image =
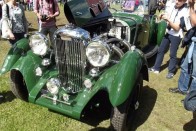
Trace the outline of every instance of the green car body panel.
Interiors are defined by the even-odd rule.
[[[123,57],[120,63],[116,65],[115,69],[114,70],[116,71],[112,71],[106,76],[111,77],[110,79],[111,81],[105,86],[110,88],[107,88],[109,92],[109,96],[111,103],[114,107],[119,105],[123,103],[129,96],[135,84],[136,80],[138,76],[141,72],[140,72],[144,67],[146,72],[147,70],[147,63],[144,58],[144,54],[140,54],[135,52],[128,51]],[[108,79],[103,77],[103,79],[107,81],[107,80]],[[147,80],[149,79],[147,78],[143,78]],[[113,77],[110,76],[113,75]],[[143,55],[142,57],[140,56]],[[123,76],[125,77],[122,77]]]
[[[13,65],[11,69],[13,69],[17,70],[21,72],[25,81],[27,88],[28,91],[31,91],[32,89],[40,78],[40,77],[35,75],[35,71],[37,67],[39,67],[41,62],[41,58],[36,55],[31,52],[33,51],[28,51],[27,54],[19,58],[17,62]],[[44,66],[43,69],[44,71]]]
[[[121,104],[127,99],[130,94],[132,89],[133,89],[137,76],[137,75],[141,69],[142,68],[146,68],[143,70],[147,71],[147,63],[143,57],[136,51],[132,52],[127,52],[127,53],[122,59],[119,64],[117,64],[106,70],[100,77],[93,85],[92,89],[90,91],[85,89],[82,92],[78,93],[76,97],[75,97],[71,100],[73,104],[69,105],[64,104],[60,103],[57,105],[53,105],[53,103],[49,100],[45,98],[39,97],[36,99],[38,94],[48,78],[55,77],[58,73],[55,71],[49,75],[50,73],[48,72],[40,78],[39,82],[36,85],[30,93],[29,98],[30,96],[29,100],[36,103],[54,110],[70,116],[77,119],[80,119],[82,111],[88,103],[98,91],[104,90],[108,92],[110,101],[113,106],[117,106]],[[122,75],[127,77],[125,78],[127,79],[123,79]],[[147,76],[146,79],[148,79]]]
[[[127,22],[130,27],[136,24],[141,24],[143,19],[143,18],[135,14],[131,14],[122,12],[115,12],[117,13],[113,13],[112,15],[114,18],[118,18],[126,22],[126,24]]]
[[[12,67],[25,52],[30,49],[28,41],[28,39],[24,38],[20,40],[16,43],[18,44],[14,44],[17,46],[12,47],[9,51],[6,57],[3,65],[0,71],[0,75],[1,75],[10,70]]]
[[[100,77],[93,85],[92,89],[90,91],[85,89],[81,92],[75,97],[71,100],[73,104],[69,105],[63,104],[54,105],[49,99],[44,98],[40,96],[41,89],[45,86],[48,79],[53,77],[57,77],[58,73],[57,70],[51,68],[46,70],[42,66],[43,71],[43,75],[40,77],[35,75],[35,69],[41,65],[41,58],[30,51],[27,52],[26,55],[20,57],[17,62],[15,62],[12,66],[11,70],[15,69],[21,72],[23,76],[27,86],[29,97],[29,102],[36,103],[56,111],[70,116],[77,119],[80,119],[81,113],[87,104],[98,91],[103,90],[108,91],[110,101],[113,106],[117,106],[121,104],[126,100],[134,86],[137,77],[142,67],[147,73],[147,63],[142,53],[143,52],[137,51],[130,51],[125,54],[119,63],[106,70]],[[127,77],[122,77],[122,75],[125,76]]]

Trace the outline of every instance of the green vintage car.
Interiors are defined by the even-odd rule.
[[[141,4],[145,10],[137,10],[131,13],[120,11],[111,13],[103,0],[68,0],[64,6],[64,14],[70,23],[58,29],[55,33],[53,41],[49,45],[49,39],[41,33],[36,33],[17,42],[10,50],[0,71],[0,75],[10,71],[11,85],[12,92],[19,98],[26,101],[44,106],[50,109],[73,118],[82,120],[88,113],[93,111],[103,114],[108,111],[110,113],[111,129],[119,131],[123,131],[128,128],[135,113],[139,106],[139,98],[143,84],[143,80],[148,80],[148,68],[147,59],[157,53],[158,47],[165,32],[166,26],[165,22],[156,22],[156,15],[149,15],[145,12],[148,12],[146,4]]]

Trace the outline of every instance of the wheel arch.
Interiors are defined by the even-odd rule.
[[[38,67],[40,67],[41,59],[42,58],[40,58],[31,52],[28,52],[27,55],[24,56],[19,58],[15,63],[10,70],[10,71],[12,70],[16,70],[20,71],[23,76],[27,86],[28,91],[30,92],[36,84],[37,82],[40,78],[40,76],[37,76],[35,71],[36,71],[37,66]],[[42,70],[44,74],[44,67]],[[32,64],[29,64],[30,63]]]
[[[11,86],[11,90],[16,97],[22,100],[27,101],[28,101],[28,94],[29,94],[26,84],[24,80],[23,74],[18,70],[16,69],[14,69],[10,71],[10,76]]]
[[[114,107],[119,105],[126,101],[130,94],[140,73],[142,72],[142,75],[145,80],[148,80],[147,62],[143,54],[137,50],[138,51],[131,51],[126,53],[118,64],[115,65],[106,70],[100,77],[92,88],[90,92],[86,91],[85,91],[81,94],[78,97],[77,106],[80,110],[82,113],[82,111],[87,105],[90,100],[101,90],[103,90],[107,92],[109,97],[108,97],[111,104]],[[118,83],[124,84],[123,90],[118,89]],[[121,76],[125,75],[127,79],[125,79]]]
[[[112,106],[117,106],[121,104],[127,99],[131,92],[135,84],[137,78],[140,73],[142,73],[144,80],[147,80],[148,82],[148,73],[147,62],[144,56],[144,54],[141,54],[140,50],[135,50],[137,51],[130,51],[126,53],[123,57],[120,62],[110,69],[105,72],[100,78],[98,82],[97,82],[95,86],[100,86],[104,88],[108,91],[109,95],[110,102],[112,103]]]
[[[110,101],[109,100],[109,95],[108,91],[101,89],[103,90],[100,90],[94,94],[95,95],[91,97],[93,98],[91,98],[83,109],[81,113],[81,120],[83,120],[86,116],[87,118],[89,114],[91,115],[93,114],[95,115],[91,116],[97,118],[97,115],[102,115],[100,114],[95,114],[94,113],[92,108],[92,112],[89,113],[89,110],[90,112],[92,106],[95,106],[98,102],[99,104],[99,108],[102,113],[104,111],[106,115],[110,115],[111,110],[112,106]]]
[[[9,71],[10,71],[10,70],[14,65],[21,57],[24,53],[28,51],[30,48],[28,44],[28,39],[24,38],[16,42],[15,44],[9,51],[5,59],[2,67],[0,71],[0,75],[1,75]]]

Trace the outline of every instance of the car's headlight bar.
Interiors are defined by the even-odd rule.
[[[44,56],[47,52],[49,46],[49,42],[48,38],[44,35],[40,33],[36,32],[38,33],[36,33],[30,37],[30,41],[29,45],[31,48],[31,49],[33,52],[34,53],[38,55]]]
[[[91,42],[90,42],[86,49],[86,55],[88,59],[88,60],[90,63],[91,64],[95,67],[102,67],[106,65],[109,61],[110,57],[110,51],[107,45],[105,44],[103,43],[105,42],[99,41],[93,41]]]

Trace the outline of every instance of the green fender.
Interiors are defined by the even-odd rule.
[[[74,103],[76,103],[71,106],[67,105],[59,105],[59,106],[51,104],[48,99],[40,98],[38,97],[39,93],[46,83],[49,78],[54,77],[58,75],[58,71],[52,70],[44,72],[43,76],[39,78],[39,79],[34,86],[34,87],[29,93],[29,101],[33,103],[36,103],[54,110],[70,116],[77,119],[80,119],[81,115],[81,113],[87,104],[99,91],[104,90],[108,92],[110,101],[113,106],[117,106],[121,104],[127,99],[131,92],[134,86],[139,73],[144,73],[148,74],[147,65],[147,63],[143,53],[138,50],[134,50],[136,51],[130,51],[125,54],[119,63],[106,70],[95,83],[91,90],[86,89],[79,93],[78,94],[76,98],[74,98]],[[144,79],[148,80],[148,75],[144,75]]]
[[[43,88],[49,78],[54,77],[56,77],[58,75],[58,71],[54,69],[50,69],[52,70],[48,70],[45,72],[44,73],[38,80],[34,87],[30,90],[32,91],[29,91],[29,100],[28,98],[29,102],[34,103],[35,103],[37,96],[42,88]]]
[[[137,50],[133,51],[130,51],[125,54],[119,63],[113,66],[104,72],[92,88],[93,89],[89,92],[83,92],[78,98],[77,104],[84,107],[91,98],[100,90],[105,90],[108,92],[110,101],[113,106],[117,106],[123,103],[129,96],[135,84],[135,82],[141,70],[143,70],[142,73],[144,73],[144,80],[148,80],[147,62],[142,52],[138,50],[136,51]]]
[[[32,90],[32,89],[38,81],[40,78],[40,76],[36,76],[36,75],[35,71],[37,67],[40,67],[44,73],[46,67],[42,67],[41,64],[40,65],[42,59],[38,56],[33,53],[32,51],[28,51],[26,54],[26,55],[20,57],[15,63],[12,67],[11,70],[14,69],[20,71],[22,74],[26,83],[28,91]]]
[[[107,89],[109,93],[109,98],[113,106],[117,106],[123,103],[129,96],[135,84],[137,78],[142,68],[143,64],[147,64],[146,63],[143,58],[144,56],[135,51],[129,51],[131,52],[127,52],[121,61],[117,66],[116,70],[111,72],[110,73],[109,77],[113,76],[112,80],[111,85],[107,87]]]
[[[2,67],[0,71],[0,75],[1,75],[9,71],[16,62],[21,56],[25,54],[26,51],[30,49],[28,42],[28,39],[24,38],[20,40],[15,44],[17,46],[13,46],[9,51],[5,59]]]
[[[106,70],[97,81],[94,85],[91,90],[86,89],[77,95],[77,97],[73,99],[76,103],[71,106],[67,105],[59,105],[59,106],[51,104],[51,102],[47,99],[41,98],[43,97],[38,97],[39,93],[46,83],[49,78],[53,77],[58,76],[58,72],[54,69],[49,69],[47,70],[42,67],[43,71],[43,75],[40,77],[35,75],[35,68],[39,66],[41,62],[41,58],[30,51],[24,56],[23,56],[16,62],[12,68],[13,69],[19,70],[22,74],[26,83],[28,89],[29,95],[29,102],[36,103],[49,108],[70,116],[77,119],[81,118],[81,113],[87,104],[92,98],[97,93],[102,90],[106,90],[108,92],[110,101],[113,106],[117,106],[123,103],[127,99],[131,92],[134,86],[136,80],[140,72],[144,73],[144,72],[148,73],[147,68],[147,63],[143,53],[138,50],[133,51],[129,51],[124,55],[119,63]]]
[[[75,105],[71,108],[72,112],[68,111],[70,112],[65,111],[64,113],[73,117],[77,119],[79,119],[82,111],[87,104],[92,98],[97,93],[102,90],[103,90],[107,91],[109,95],[109,99],[111,103],[114,107],[119,105],[123,103],[129,96],[135,84],[135,82],[141,70],[143,74],[144,73],[148,74],[147,66],[147,62],[145,58],[143,53],[138,50],[134,50],[136,51],[130,51],[125,54],[119,63],[106,70],[97,81],[90,91],[86,90],[81,93],[80,92],[75,100],[76,101],[77,101],[76,105]],[[148,75],[144,75],[144,79],[148,80]],[[59,109],[56,110],[60,111]],[[57,107],[53,108],[54,109]]]
[[[157,40],[157,44],[160,46],[162,40],[164,35],[165,35],[166,27],[167,27],[167,23],[166,22],[162,20],[162,22],[161,20],[158,24],[158,29],[157,33],[158,31]]]

